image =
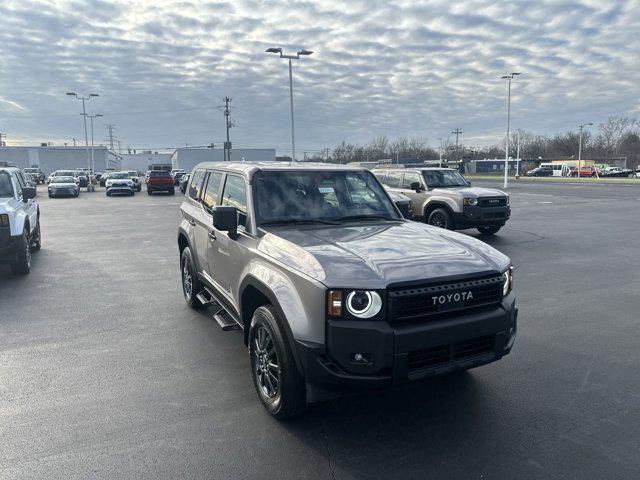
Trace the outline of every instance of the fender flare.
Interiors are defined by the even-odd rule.
[[[275,309],[280,319],[280,323],[284,331],[291,348],[296,366],[300,374],[303,374],[302,367],[302,362],[298,350],[294,336],[283,310],[278,300],[273,292],[263,282],[249,273],[241,282],[239,290],[239,299],[243,298],[245,291],[248,287],[253,287],[266,297],[269,301],[271,306]],[[244,325],[250,325],[251,318],[244,319],[244,309],[239,305],[241,321]],[[245,345],[248,345],[248,339],[249,329],[244,327],[244,335]]]

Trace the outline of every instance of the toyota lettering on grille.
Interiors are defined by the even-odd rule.
[[[458,292],[449,294],[445,294],[431,297],[433,305],[442,305],[450,303],[456,303],[462,301],[473,300],[473,291],[467,291],[465,292]]]
[[[500,200],[498,199],[490,199],[489,202],[491,204],[499,204],[500,202]]]

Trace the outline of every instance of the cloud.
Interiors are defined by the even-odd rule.
[[[4,0],[0,5],[0,55],[4,62],[0,74],[0,125],[14,138],[62,141],[78,136],[82,127],[78,102],[63,94],[69,90],[100,93],[86,105],[90,111],[103,113],[105,122],[115,123],[124,145],[161,148],[183,144],[221,143],[224,136],[224,119],[218,107],[223,96],[233,97],[234,144],[275,146],[283,153],[289,153],[289,100],[287,63],[263,51],[270,46],[282,46],[288,53],[306,47],[315,53],[293,63],[297,143],[300,151],[330,147],[342,140],[364,142],[376,135],[427,137],[432,145],[457,127],[463,128],[465,143],[500,143],[505,121],[506,85],[499,76],[512,71],[524,72],[513,84],[513,126],[540,133],[563,131],[590,120],[597,124],[609,115],[640,115],[640,37],[633,33],[640,30],[637,1],[597,2],[593,0],[470,1],[362,0],[273,1],[119,0],[34,1]]]

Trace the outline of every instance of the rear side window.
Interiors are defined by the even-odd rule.
[[[188,193],[189,197],[195,200],[198,200],[200,196],[202,190],[205,172],[202,170],[197,170],[193,175],[190,183]]]
[[[222,201],[222,205],[236,207],[238,211],[238,225],[246,228],[247,212],[247,208],[246,191],[244,179],[238,176],[232,175],[228,175],[225,184]]]
[[[401,173],[399,172],[390,172],[387,174],[386,181],[386,185],[393,188],[398,188],[400,187],[400,183]]]
[[[206,207],[210,209],[217,204],[222,176],[222,173],[218,172],[211,172],[209,175],[203,199],[203,202]]]

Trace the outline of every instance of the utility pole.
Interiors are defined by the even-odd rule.
[[[439,137],[439,168],[442,168],[442,154],[443,144],[442,139],[443,138]]]
[[[230,156],[232,145],[230,141],[229,130],[234,126],[232,121],[230,119],[230,114],[229,103],[233,100],[225,95],[224,102],[224,109],[223,114],[225,118],[226,130],[226,141],[224,144],[224,161],[231,161]]]
[[[459,145],[459,135],[463,133],[463,131],[459,128],[457,128],[452,132],[451,133],[456,135],[456,160],[460,161],[459,156],[459,149],[458,151]]]
[[[114,135],[115,125],[113,124],[107,124],[106,127],[108,132],[110,149],[113,153],[114,149]]]
[[[584,127],[593,125],[593,123],[589,122],[591,123],[581,124],[579,127],[579,140],[578,161],[577,176],[578,180],[580,180],[580,176],[581,170],[580,171],[581,163],[582,149],[583,133]]]

